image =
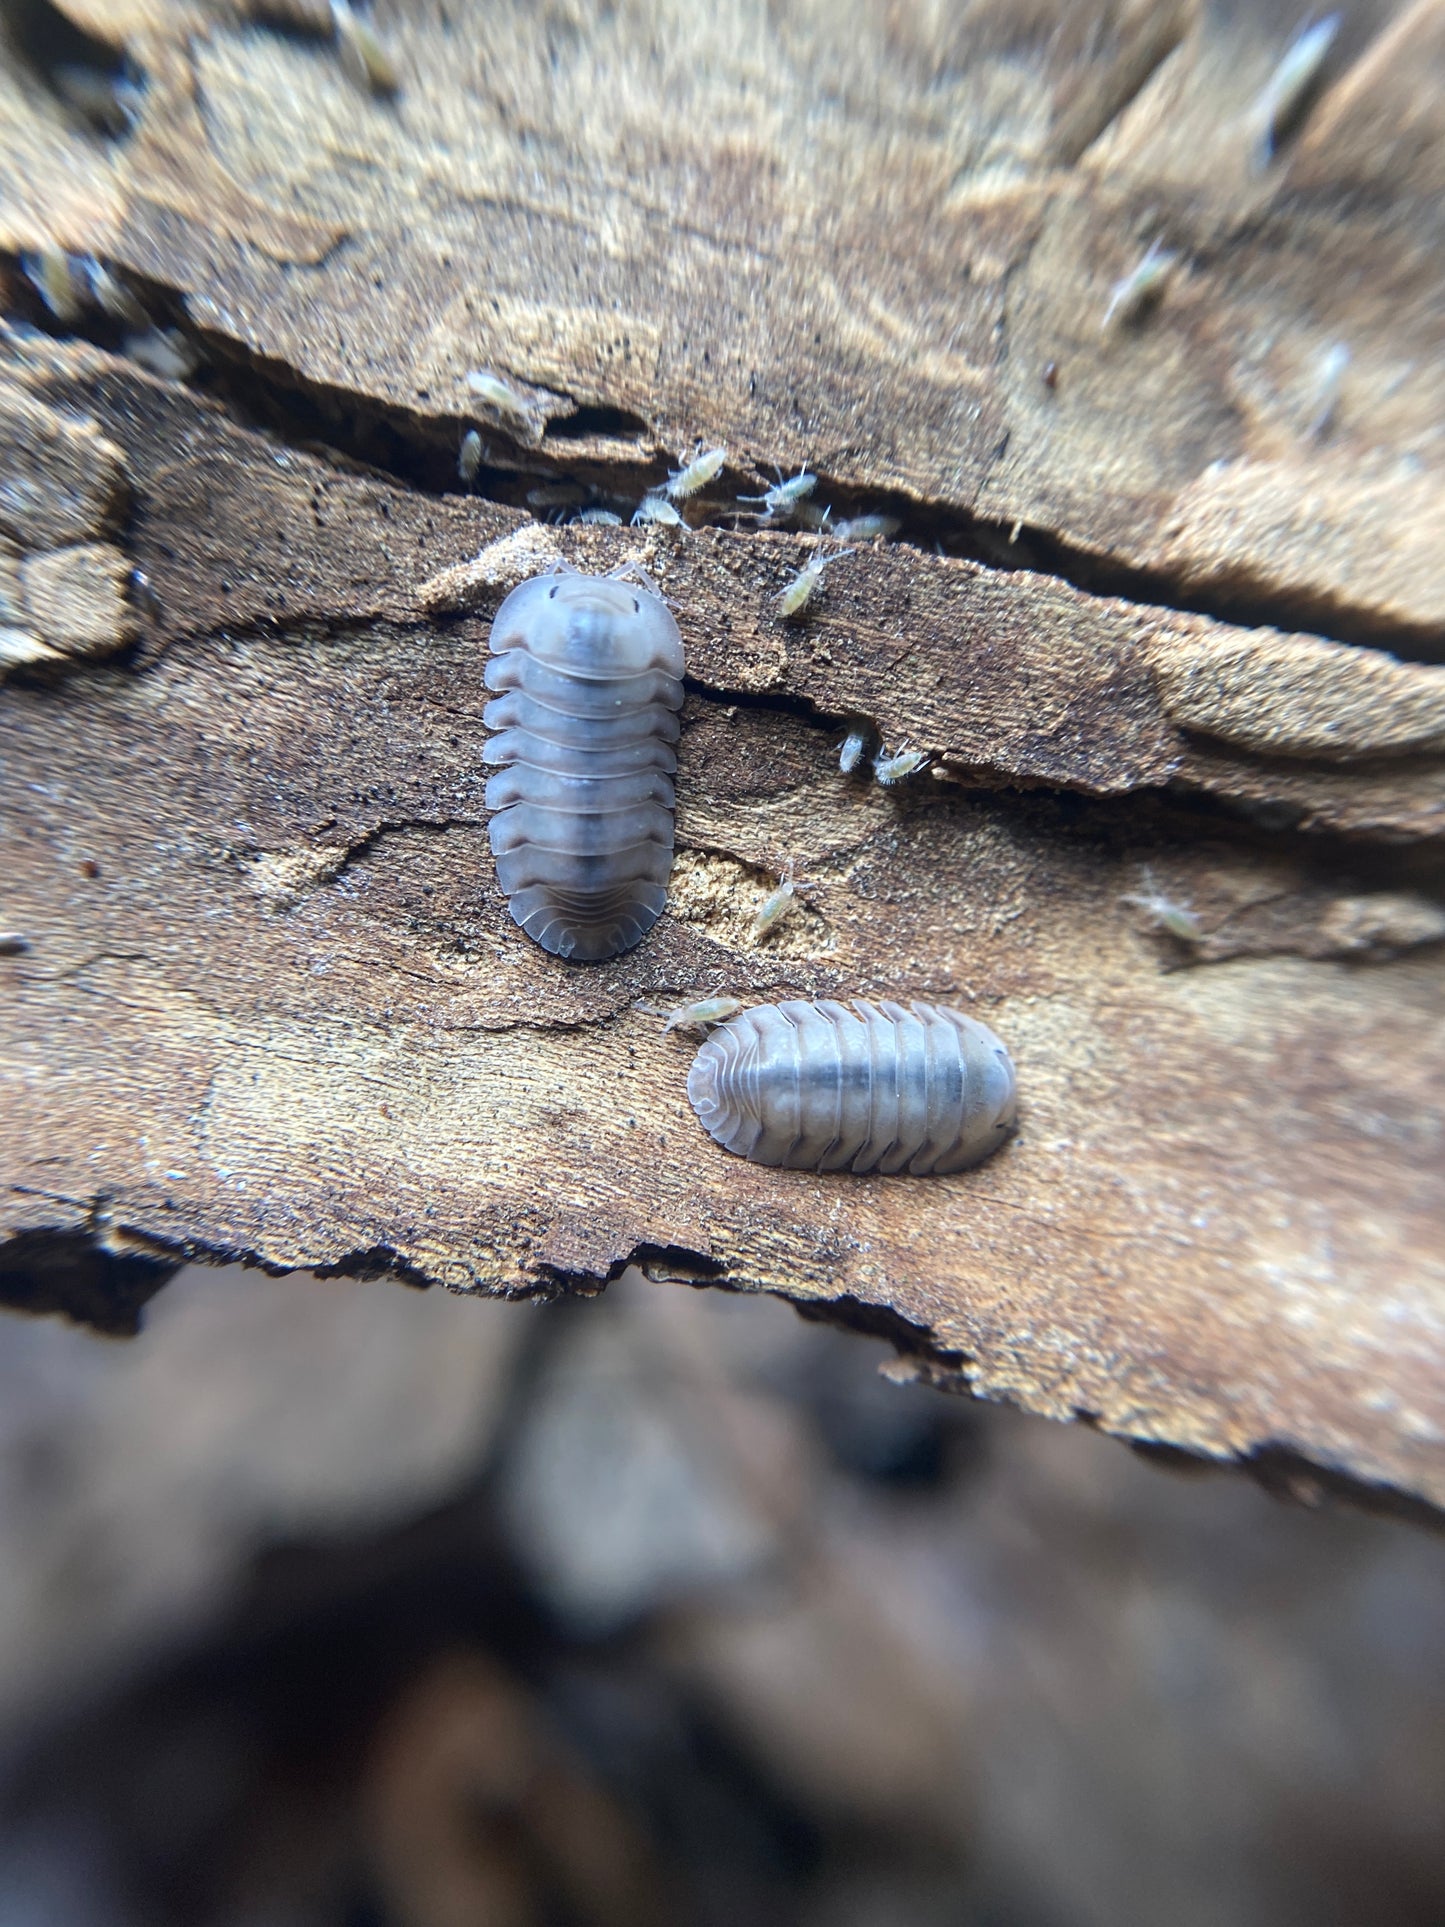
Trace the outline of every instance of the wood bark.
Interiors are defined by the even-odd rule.
[[[1355,9],[1298,124],[1261,168],[1254,105],[1295,24],[1288,10],[1215,6],[920,5],[377,7],[401,84],[392,99],[358,90],[316,16],[67,0],[66,15],[29,11],[0,74],[0,225],[14,318],[0,344],[0,621],[18,665],[0,691],[4,759],[0,1291],[43,1305],[36,1255],[63,1245],[79,1308],[104,1321],[104,1254],[127,1264],[111,1323],[134,1319],[136,1265],[239,1256],[268,1267],[383,1268],[455,1289],[526,1293],[601,1282],[633,1262],[657,1276],[771,1291],[896,1338],[907,1370],[1152,1444],[1434,1507],[1445,1504],[1441,1211],[1445,773],[1441,176],[1445,11],[1433,4]],[[676,605],[689,663],[671,913],[631,956],[583,970],[544,957],[509,922],[486,844],[480,721],[487,621],[507,588],[558,559],[592,570],[642,560]],[[979,1171],[943,1181],[771,1173],[727,1157],[700,1132],[683,1093],[691,1049],[655,1012],[716,994],[927,996],[976,1010],[1015,1053],[1025,1122],[1017,1142]],[[886,510],[902,531],[837,563],[805,620],[783,622],[775,597],[825,538],[749,524],[731,499],[807,462],[837,515]],[[108,314],[47,315],[18,258],[47,244],[101,259],[203,365],[182,380]],[[728,470],[683,530],[548,526],[525,498],[564,479],[624,512],[699,440],[727,444]],[[133,130],[102,138],[56,95],[58,21],[92,63],[126,54],[147,79]],[[839,775],[835,746],[852,717],[930,752],[932,768],[896,791]],[[1154,303],[1105,327],[1112,292],[1154,242],[1177,257]],[[789,860],[806,886],[795,914],[758,944],[751,918]],[[497,370],[524,403],[507,422],[468,394],[469,369]],[[474,421],[487,444],[475,491],[456,479],[457,443]],[[1187,907],[1193,934],[1171,935],[1135,896]]]

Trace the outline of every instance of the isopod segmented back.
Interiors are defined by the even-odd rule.
[[[682,698],[683,650],[678,628],[664,602],[653,592],[617,578],[568,573],[540,576],[523,583],[504,600],[492,624],[486,686],[498,693],[483,712],[490,735],[484,760],[502,767],[486,783],[490,842],[513,919],[545,950],[573,961],[605,960],[636,945],[662,913],[672,861],[675,754]]]
[[[922,1003],[853,1003],[792,1001],[745,1010],[713,1033],[700,1049],[688,1077],[688,1095],[703,1125],[724,1147],[757,1163],[788,1168],[925,1175],[959,1172],[983,1160],[1009,1137],[1017,1121],[1014,1067],[1002,1042],[984,1024],[958,1011]]]

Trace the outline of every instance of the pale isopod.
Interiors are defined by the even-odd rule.
[[[922,768],[929,760],[928,752],[914,748],[905,743],[892,753],[881,747],[874,761],[874,776],[881,786],[891,786],[902,782]]]
[[[483,453],[483,444],[477,429],[469,429],[463,439],[460,448],[457,467],[459,479],[468,484],[474,481],[481,464]]]
[[[1335,12],[1301,30],[1286,51],[1254,103],[1250,119],[1255,131],[1254,166],[1262,170],[1273,158],[1281,142],[1296,128],[1317,90],[1322,70],[1341,27],[1341,15]]]
[[[46,244],[36,251],[21,256],[21,265],[26,276],[52,314],[65,325],[74,325],[80,319],[86,291],[83,283],[79,258],[52,244]]]
[[[680,527],[684,526],[683,519],[675,507],[660,493],[653,492],[646,495],[631,518],[633,526],[651,523]]]
[[[148,324],[149,318],[144,308],[127,286],[92,256],[84,256],[79,263],[93,303],[106,314],[134,329],[144,329]]]
[[[1146,915],[1152,928],[1168,935],[1183,943],[1195,943],[1200,937],[1200,922],[1197,914],[1186,904],[1173,899],[1160,889],[1150,869],[1146,866],[1142,873],[1143,890],[1122,895],[1119,900],[1123,903],[1139,909]]]
[[[778,885],[763,902],[755,917],[752,934],[755,943],[764,937],[793,909],[798,889],[794,882],[795,862],[790,858],[780,876]]]
[[[351,81],[361,90],[382,96],[394,95],[399,89],[399,79],[390,55],[370,22],[358,15],[347,0],[330,0],[335,40],[343,69]]]
[[[612,576],[595,577],[573,572],[535,577],[512,590],[493,620],[486,685],[499,693],[483,713],[490,736],[483,760],[501,767],[486,785],[490,841],[512,917],[545,951],[575,961],[606,959],[635,946],[662,913],[672,861],[675,755],[682,699],[683,649],[676,623],[662,598]]]
[[[851,727],[840,747],[839,764],[840,772],[846,775],[851,774],[857,769],[867,749],[871,736],[871,730],[868,725],[860,723]]]
[[[829,555],[815,555],[777,597],[777,605],[784,619],[793,619],[805,613],[821,587],[826,567],[855,551],[851,548],[841,550]]]
[[[193,342],[176,327],[153,327],[126,337],[123,344],[125,353],[158,377],[179,382],[187,380],[201,365],[202,355]]]
[[[865,513],[833,524],[831,532],[837,540],[856,542],[890,538],[897,533],[901,525],[899,517],[878,513]]]
[[[665,489],[666,497],[675,502],[696,494],[717,476],[726,462],[726,447],[718,446],[701,452],[681,469],[670,474]]]
[[[851,1007],[832,1001],[791,1001],[742,1011],[702,1044],[688,1077],[688,1096],[705,1129],[726,1148],[758,1164],[798,1169],[939,1175],[961,1171],[983,1160],[1006,1140],[1016,1124],[1016,1077],[1007,1050],[986,1026],[961,1012],[917,1002],[906,1009],[895,1002],[856,1000]]]
[[[765,523],[787,518],[815,488],[818,477],[808,471],[805,466],[796,476],[785,480],[780,475],[776,484],[769,486],[763,495],[742,495],[737,498],[739,502],[758,502],[763,504],[763,510],[757,519]]]
[[[475,369],[468,372],[466,382],[471,392],[500,419],[530,428],[534,426],[532,408],[527,398],[499,376],[487,369]]]
[[[1158,300],[1178,264],[1179,256],[1176,251],[1164,248],[1154,242],[1132,271],[1114,285],[1102,321],[1101,332],[1107,334],[1114,325],[1133,323]]]
[[[706,1029],[723,1022],[740,1012],[744,1007],[739,998],[722,995],[677,1007],[668,1013],[663,1028],[664,1034],[676,1029]]]

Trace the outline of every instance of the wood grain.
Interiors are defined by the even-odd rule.
[[[150,585],[128,605],[142,639],[113,660],[40,664],[1,684],[0,926],[25,941],[0,959],[0,1221],[12,1244],[53,1233],[159,1267],[187,1255],[401,1273],[466,1291],[547,1292],[641,1264],[657,1275],[772,1291],[890,1331],[925,1375],[1207,1457],[1302,1466],[1399,1497],[1445,1506],[1441,1204],[1445,776],[1438,273],[1427,92],[1438,36],[1433,8],[1361,13],[1315,114],[1262,181],[1228,142],[1290,25],[1210,8],[1072,11],[871,7],[761,9],[496,9],[463,33],[426,6],[379,12],[405,83],[394,105],[357,95],[323,37],[146,7],[127,32],[151,80],[138,132],[98,150],[31,81],[0,92],[0,188],[43,140],[57,184],[4,200],[7,245],[95,248],[205,343],[209,364],[188,387],[146,375],[100,327],[89,342],[9,330],[0,347],[0,408],[40,518],[16,556],[104,535]],[[480,753],[486,624],[508,587],[556,557],[590,569],[641,558],[675,604],[689,659],[671,912],[637,953],[585,971],[546,958],[510,925],[486,844]],[[754,1170],[709,1143],[685,1101],[690,1047],[652,1012],[715,993],[932,997],[977,1010],[1018,1063],[1023,1131],[986,1167],[945,1181]],[[808,620],[784,624],[774,601],[818,541],[706,511],[691,532],[539,526],[525,489],[565,473],[633,496],[698,435],[729,443],[730,483],[811,462],[843,506],[896,505],[908,538],[840,560]],[[524,442],[487,423],[486,495],[462,494],[453,469],[473,365],[528,383],[546,427]],[[855,715],[930,752],[931,768],[895,793],[837,773],[841,725]],[[1105,339],[1108,291],[1157,231],[1186,257],[1154,314]],[[1311,369],[1338,338],[1352,356],[1331,432],[1308,433]],[[751,919],[790,858],[806,888],[800,909],[758,946]],[[1128,899],[1157,890],[1192,909],[1198,934],[1173,939]]]

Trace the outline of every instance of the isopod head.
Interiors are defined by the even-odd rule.
[[[532,578],[511,592],[502,603],[493,622],[490,646],[493,656],[524,647],[535,661],[587,680],[612,681],[658,668],[679,679],[683,674],[683,648],[676,624],[662,599],[645,588],[613,577],[556,573]]]

